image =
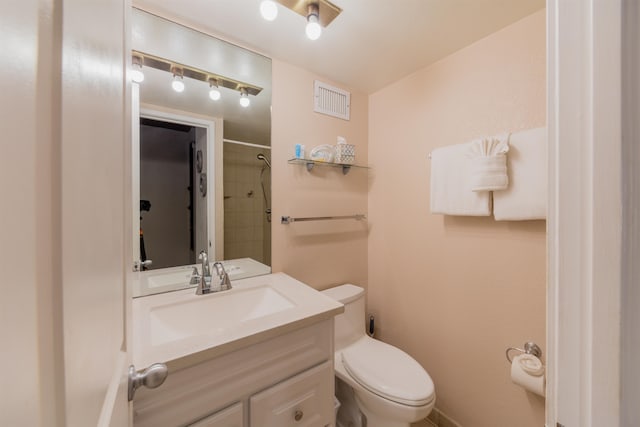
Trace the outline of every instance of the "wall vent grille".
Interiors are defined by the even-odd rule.
[[[341,89],[316,80],[314,83],[314,111],[320,113],[346,120],[350,120],[350,92]]]

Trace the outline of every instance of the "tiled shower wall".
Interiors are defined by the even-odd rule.
[[[262,176],[267,203],[266,203],[261,182],[261,171],[265,164],[262,160],[257,160],[257,155],[261,153],[270,159],[271,155],[270,150],[261,149],[232,143],[225,142],[223,150],[224,202],[224,259],[232,259],[249,257],[267,265],[271,265],[271,228],[265,212],[271,203],[271,170],[266,168]]]

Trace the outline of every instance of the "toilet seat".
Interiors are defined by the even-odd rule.
[[[420,364],[402,350],[377,340],[367,337],[363,337],[342,351],[342,361],[345,369],[354,380],[371,392],[384,398],[397,403],[410,406],[423,406],[429,404],[435,397],[433,382]]]

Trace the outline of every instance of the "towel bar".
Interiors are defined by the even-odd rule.
[[[299,218],[287,216],[281,216],[281,224],[289,224],[295,222],[311,221],[328,220],[351,219],[358,220],[358,221],[366,219],[366,214],[354,214],[356,215],[336,216],[312,217],[299,217]]]

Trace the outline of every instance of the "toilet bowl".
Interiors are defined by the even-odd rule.
[[[424,419],[433,409],[435,402],[435,392],[433,383],[428,374],[417,361],[400,349],[372,338],[365,334],[364,288],[348,284],[328,289],[322,292],[327,296],[344,304],[345,308],[344,313],[336,316],[334,329],[335,349],[334,359],[336,377],[352,388],[358,408],[367,419],[367,427],[409,427],[411,423]]]

